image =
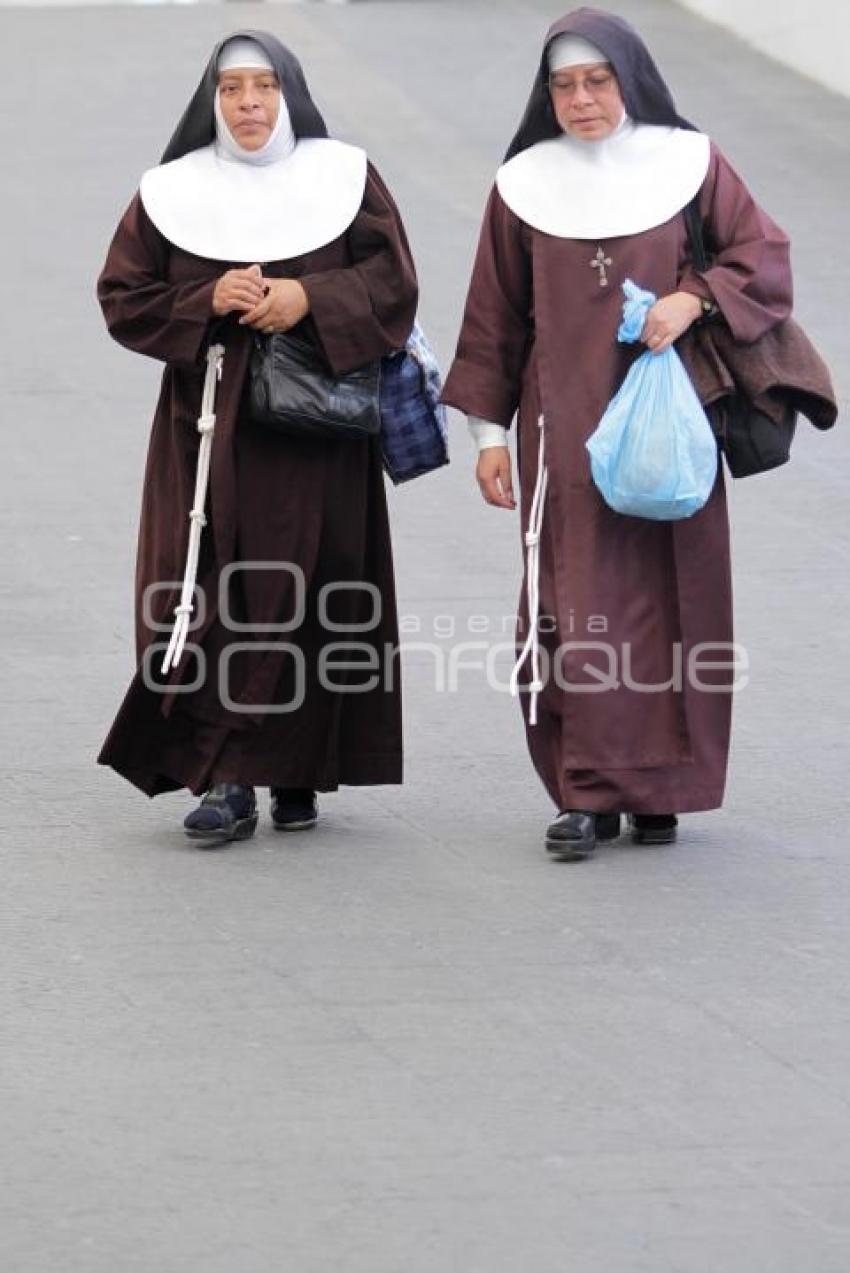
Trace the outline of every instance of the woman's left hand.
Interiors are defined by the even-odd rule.
[[[249,325],[266,334],[278,331],[287,331],[303,319],[309,311],[310,307],[306,291],[297,280],[287,279],[263,279],[264,283],[268,290],[267,294],[254,308],[239,319],[239,325]]]
[[[678,339],[702,313],[702,306],[698,297],[689,293],[679,291],[661,298],[648,311],[641,338],[653,354],[663,353]]]

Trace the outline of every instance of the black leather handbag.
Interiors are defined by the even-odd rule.
[[[768,471],[784,464],[790,459],[791,448],[796,428],[796,412],[791,408],[787,409],[780,420],[772,419],[757,409],[752,401],[739,391],[725,400],[720,409],[720,442],[729,470],[736,479]],[[690,244],[692,261],[698,272],[704,272],[709,264],[705,246],[697,200],[693,200],[684,210]]]
[[[315,347],[301,335],[290,331],[255,336],[249,371],[249,397],[251,418],[257,423],[288,436],[319,439],[353,440],[378,434],[381,426],[379,403],[380,362],[376,361],[338,377],[330,372]]]

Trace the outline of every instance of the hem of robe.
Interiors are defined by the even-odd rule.
[[[188,754],[181,759],[174,757],[163,757],[160,765],[139,767],[104,750],[98,757],[98,764],[110,768],[150,798],[187,788],[193,795],[202,795],[215,782],[237,782],[257,787],[305,787],[321,793],[334,792],[341,786],[366,786],[399,785],[403,784],[403,757],[395,753],[361,753],[340,757],[320,774],[271,758],[239,767],[238,773],[225,767],[220,771],[215,763],[211,766],[208,759]]]
[[[574,786],[571,774],[565,775],[561,788],[564,797],[553,801],[560,812],[569,809],[599,814],[614,813],[627,813],[643,815],[684,814],[716,810],[722,807],[724,791],[719,792],[710,786],[705,788],[690,788],[687,795],[675,795],[675,784],[667,786],[660,782],[651,798],[641,788],[638,779],[631,786],[631,776],[622,771],[615,774],[600,771],[592,775],[592,787]],[[645,779],[647,771],[639,771]]]
[[[720,808],[724,799],[728,761],[728,730],[723,730],[706,754],[684,764],[634,768],[592,768],[572,769],[561,766],[558,741],[547,733],[545,724],[529,725],[526,705],[522,703],[529,755],[534,769],[559,812],[570,809],[596,813],[670,814],[704,812]]]
[[[153,696],[144,691],[136,677],[96,761],[110,768],[149,797],[185,788],[199,796],[216,782],[231,781],[256,786],[306,787],[318,791],[335,791],[339,786],[396,785],[403,783],[403,749],[399,727],[387,728],[384,748],[341,747],[334,740],[324,755],[308,748],[260,746],[256,731],[248,725],[239,728],[229,723],[207,722],[187,715],[163,716]]]

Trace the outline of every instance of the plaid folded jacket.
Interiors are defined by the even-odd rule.
[[[446,408],[439,402],[442,386],[440,372],[435,356],[419,324],[415,323],[404,349],[382,359],[380,391],[381,439],[384,467],[395,485],[410,480],[449,463]]]

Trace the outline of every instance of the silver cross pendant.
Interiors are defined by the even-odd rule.
[[[603,247],[599,246],[595,256],[589,263],[591,266],[599,271],[599,286],[604,287],[608,285],[607,267],[611,266],[613,262],[611,258],[606,256]]]

